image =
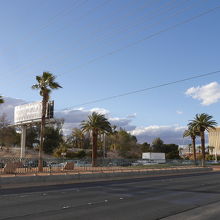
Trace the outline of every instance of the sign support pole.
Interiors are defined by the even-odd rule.
[[[26,125],[22,125],[21,128],[22,131],[21,136],[21,152],[20,157],[21,159],[25,157],[25,153],[26,143],[26,133],[27,129]]]

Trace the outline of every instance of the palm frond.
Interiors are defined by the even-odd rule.
[[[187,125],[191,127],[192,127],[198,131],[203,131],[207,130],[211,128],[211,129],[215,129],[216,125],[217,127],[217,122],[214,120],[211,119],[214,117],[205,113],[201,113],[203,114],[196,114],[195,118],[193,119],[195,120],[191,120],[189,124]]]
[[[34,89],[39,89],[39,85],[38,84],[34,84],[34,86],[33,84],[31,88]]]
[[[49,72],[43,72],[42,76],[36,76],[36,78],[37,84],[34,84],[32,87],[32,89],[36,89],[40,90],[40,95],[44,97],[48,100],[49,99],[49,95],[53,89],[63,88],[58,84],[58,83],[54,81],[56,77],[51,73]]]
[[[101,132],[105,131],[110,133],[112,130],[110,122],[105,117],[103,114],[100,114],[96,112],[93,112],[92,114],[88,116],[88,120],[86,121],[82,121],[81,124],[81,128],[84,132],[93,131],[91,130],[96,130]]]

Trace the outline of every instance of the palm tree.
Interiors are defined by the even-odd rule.
[[[201,140],[202,158],[202,166],[205,166],[205,131],[208,131],[210,129],[215,129],[215,127],[217,124],[218,123],[214,120],[212,120],[213,117],[205,113],[201,113],[203,114],[196,114],[195,118],[187,125],[190,127],[191,127],[196,130],[200,133]]]
[[[198,146],[197,148],[199,152],[199,156],[201,152],[201,146]]]
[[[208,146],[208,150],[209,154],[213,155],[213,151],[215,147],[212,146]]]
[[[2,96],[0,96],[0,104],[4,103],[4,100]]]
[[[188,151],[190,157],[191,151],[192,144],[188,144]]]
[[[98,135],[102,132],[106,132],[111,133],[112,131],[111,125],[109,121],[107,120],[103,114],[100,114],[96,112],[93,112],[92,114],[88,116],[88,120],[86,121],[82,121],[81,126],[83,132],[92,132],[92,166],[96,166],[97,154],[97,147]]]
[[[192,127],[190,125],[187,130],[184,131],[183,137],[190,137],[192,142],[193,154],[194,160],[196,165],[196,158],[197,160],[196,155],[196,148],[195,144],[196,136],[199,136],[200,133]]]
[[[112,142],[111,144],[113,145],[111,146],[113,150],[116,150],[116,146],[118,139],[118,133],[117,126],[115,125],[113,125],[112,128],[111,138]]]
[[[182,153],[183,149],[181,146],[179,149],[179,153],[182,157]]]
[[[43,151],[43,141],[44,137],[45,123],[46,118],[47,104],[49,100],[50,96],[49,96],[53,89],[63,88],[56,82],[55,83],[55,78],[56,78],[52,73],[48,72],[43,72],[42,76],[36,76],[36,78],[37,84],[32,85],[32,89],[38,89],[40,94],[41,97],[42,95],[42,109],[41,126],[40,139],[39,154],[39,158],[38,167],[39,171],[42,171],[43,169],[42,153]]]
[[[72,134],[72,135],[74,138],[75,144],[76,142],[76,147],[79,148],[83,148],[84,141],[85,137],[83,131],[81,129],[75,128],[74,127]]]

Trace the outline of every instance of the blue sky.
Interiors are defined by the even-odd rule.
[[[128,48],[108,56],[105,55],[126,45],[135,42],[161,30],[210,9],[220,5],[220,1],[186,0],[92,0],[58,0],[9,0],[1,1],[0,14],[1,33],[0,38],[0,64],[1,68],[0,83],[0,93],[8,97],[18,98],[28,101],[36,101],[40,100],[38,93],[30,89],[31,85],[35,83],[35,76],[40,74],[44,71],[50,71],[55,74],[63,89],[53,92],[52,97],[55,101],[56,109],[60,110],[86,102],[130,91],[144,88],[208,72],[219,70],[220,32],[219,28],[220,8],[195,20]],[[218,74],[211,76],[120,98],[84,106],[85,109],[100,108],[108,110],[112,116],[121,118],[136,114],[132,119],[132,124],[139,127],[154,125],[162,126],[173,125],[185,126],[196,113],[208,112],[220,123],[219,102],[203,105],[201,100],[195,99],[184,93],[191,87],[203,86],[213,82],[220,83]],[[219,92],[218,85],[214,85],[215,91]],[[212,98],[212,94],[207,97],[206,99]],[[204,93],[209,91],[208,87]]]

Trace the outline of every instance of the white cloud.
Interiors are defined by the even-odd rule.
[[[90,109],[80,108],[76,108],[78,109],[74,109],[55,111],[55,117],[58,118],[62,118],[64,119],[64,123],[63,130],[65,134],[69,134],[75,126],[76,127],[80,127],[80,123],[88,118],[88,115],[95,111],[96,112],[106,115],[106,116],[112,124],[127,130],[129,131],[135,129],[136,126],[132,125],[132,120],[136,115],[137,114],[133,114],[128,116],[124,118],[111,117],[111,116],[110,112],[106,109],[102,108],[94,108]],[[5,103],[1,104],[0,107],[0,114],[6,113],[8,118],[9,119],[11,123],[13,123],[14,113],[14,107],[18,105],[21,105],[27,103],[25,100],[6,97],[4,97],[5,101]]]
[[[124,129],[128,131],[130,131],[136,128],[137,127],[131,124],[132,123],[132,119],[128,117],[124,118],[118,118],[114,117],[116,118],[109,118],[109,120],[112,125],[116,125],[116,126]]]
[[[109,111],[103,108],[93,108],[89,110],[91,113],[94,112],[96,112],[100,114],[107,115],[109,114]]]
[[[74,127],[80,127],[80,125],[81,121],[86,120],[89,114],[90,114],[94,111],[99,112],[97,113],[105,114],[106,116],[109,120],[112,125],[117,125],[115,126],[120,127],[129,131],[135,129],[136,126],[132,125],[131,126],[132,120],[130,117],[120,118],[114,117],[110,117],[110,112],[107,110],[102,108],[98,108],[88,109],[81,108],[79,109],[66,110],[60,111],[56,111],[55,113],[55,117],[59,118],[63,118],[65,121],[64,128],[64,132],[65,134],[69,134]]]
[[[13,98],[7,97],[3,97],[4,99],[4,103],[0,105],[0,114],[4,114],[3,113],[7,114],[8,120],[11,122],[13,122],[14,116],[14,107],[18,105],[21,105],[27,103],[25,100]]]
[[[165,126],[155,125],[143,127],[136,127],[133,121],[137,114],[132,114],[125,117],[113,117],[109,111],[105,109],[101,108],[86,109],[84,108],[79,108],[77,109],[73,109],[58,111],[55,112],[55,117],[60,118],[64,118],[65,122],[63,128],[64,134],[69,134],[74,127],[80,127],[81,120],[86,120],[88,116],[92,111],[96,111],[100,113],[105,114],[108,118],[112,125],[115,125],[124,129],[130,132],[131,134],[136,136],[139,142],[146,142],[151,143],[154,138],[159,137],[166,143],[186,144],[191,142],[186,139],[183,140],[182,136],[184,129],[186,128],[178,125],[169,125]],[[28,102],[24,100],[5,97],[5,103],[0,106],[0,115],[4,112],[7,114],[9,119],[13,122],[14,106],[23,104]]]
[[[184,113],[183,112],[178,110],[175,112],[180,115]]]
[[[200,100],[202,105],[206,105],[207,106],[217,102],[220,100],[220,85],[216,82],[212,82],[208,84],[203,86],[193,87],[189,88],[185,93],[186,95],[190,96],[194,99]]]
[[[128,114],[127,118],[131,118],[132,120],[132,118],[136,118],[137,114],[138,113],[134,113],[129,115]]]
[[[159,137],[166,143],[172,143],[179,144],[183,144],[184,140],[183,139],[183,133],[186,128],[186,127],[181,126],[177,125],[168,125],[164,126],[156,125],[150,125],[152,126],[143,127],[139,127],[130,132],[133,136],[134,134],[140,142],[143,142],[148,141],[146,142],[151,143],[155,138]],[[185,142],[187,141],[185,138]]]

